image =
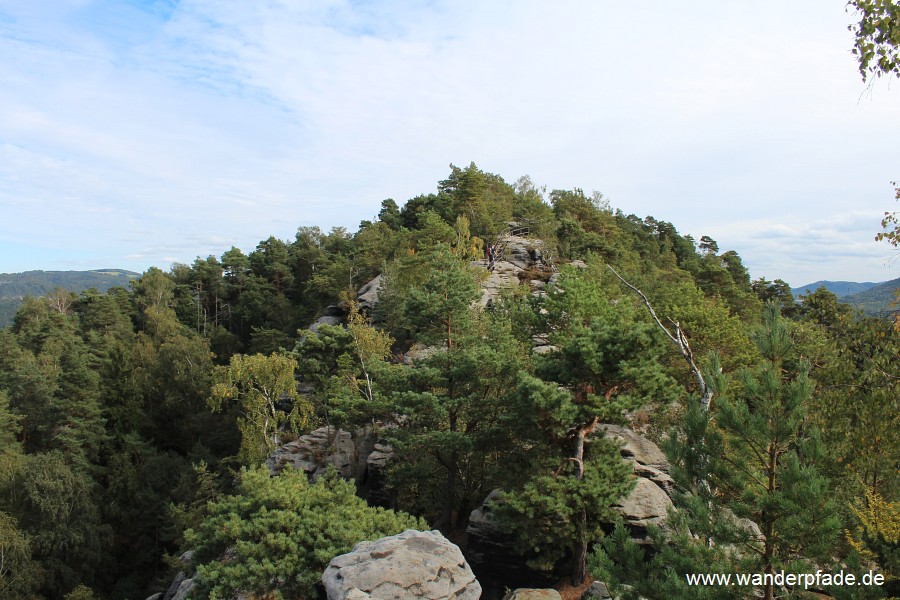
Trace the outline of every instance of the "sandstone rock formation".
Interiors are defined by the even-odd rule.
[[[273,476],[281,472],[287,464],[306,473],[313,481],[332,465],[341,476],[356,483],[360,494],[372,505],[389,508],[393,506],[394,494],[388,487],[386,469],[394,454],[390,446],[379,441],[376,434],[369,428],[360,429],[352,433],[341,429],[322,427],[281,446],[267,459],[265,464]]]
[[[594,581],[583,593],[580,600],[613,600],[605,583],[598,581]]]
[[[357,544],[352,552],[333,558],[321,578],[329,600],[365,599],[404,600],[409,598],[475,600],[481,597],[481,588],[458,547],[448,541],[437,531],[419,531],[409,530],[397,535]]]
[[[295,469],[302,470],[314,480],[330,466],[334,467],[342,477],[355,480],[362,477],[365,466],[365,455],[360,458],[361,451],[358,445],[363,445],[359,435],[356,441],[351,433],[343,430],[326,427],[322,427],[279,447],[266,461],[266,466],[273,475],[280,473],[288,463]],[[375,446],[373,440],[370,445]]]
[[[383,279],[383,275],[378,275],[358,290],[357,295],[357,301],[361,310],[370,313],[374,309],[378,302],[380,290]]]
[[[669,495],[674,491],[674,482],[668,474],[670,465],[665,455],[655,443],[625,427],[608,424],[599,424],[597,429],[613,440],[622,444],[620,451],[623,458],[631,464],[638,479],[634,488],[627,498],[622,499],[616,507],[630,530],[633,539],[639,543],[648,543],[647,530],[648,526],[661,526],[665,523],[669,510],[675,507]]]

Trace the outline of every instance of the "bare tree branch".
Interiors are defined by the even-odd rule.
[[[611,265],[607,264],[608,269],[627,287],[637,293],[641,298],[657,325],[678,348],[683,357],[687,361],[700,390],[701,396],[700,400],[702,409],[707,413],[710,409],[713,393],[707,385],[700,369],[697,365],[687,337],[681,328],[679,323],[669,318],[668,320],[675,329],[674,334],[663,324],[645,294],[639,289],[624,279]]]

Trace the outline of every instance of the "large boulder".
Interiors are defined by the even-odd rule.
[[[308,331],[315,332],[323,325],[334,326],[340,325],[343,321],[342,317],[328,315],[324,315],[318,319],[308,327]]]
[[[384,600],[404,600],[409,598],[475,600],[481,597],[481,587],[458,548],[436,531],[420,531],[408,530],[400,534],[373,541],[359,542],[351,552],[332,559],[321,578],[329,600],[341,600],[370,598]]]
[[[338,305],[330,305],[325,308],[322,316],[309,326],[308,331],[315,332],[323,325],[335,326],[340,325],[344,322],[346,312]]]
[[[594,581],[583,593],[580,600],[613,600],[605,583],[598,581]]]
[[[378,303],[383,276],[378,275],[359,289],[357,293],[357,301],[361,310],[371,313]]]
[[[648,526],[662,526],[665,522],[669,511],[673,506],[672,500],[660,487],[648,479],[639,477],[634,488],[628,496],[620,501],[615,507],[631,531],[632,536],[638,543],[647,543],[646,534]]]
[[[482,295],[477,304],[481,307],[487,307],[500,297],[503,290],[513,287],[519,284],[518,274],[523,269],[503,260],[495,262],[494,270],[489,272],[488,276],[482,283]]]
[[[596,429],[604,432],[607,437],[622,444],[621,453],[623,457],[639,464],[655,468],[663,472],[669,473],[670,465],[667,458],[660,448],[653,442],[626,427],[609,424],[599,424]]]
[[[543,241],[538,239],[528,238],[515,235],[510,235],[505,238],[502,260],[522,270],[534,267],[542,262]]]
[[[636,475],[648,479],[658,486],[669,496],[674,492],[675,483],[669,474],[670,464],[666,456],[656,444],[628,428],[610,424],[599,424],[595,431],[602,431],[609,438],[621,444],[620,453],[625,460],[631,463]]]
[[[620,449],[621,457],[632,464],[634,472],[638,477],[635,486],[629,495],[618,503],[616,508],[629,528],[633,539],[640,544],[648,544],[647,531],[648,526],[664,526],[670,509],[674,508],[671,496],[675,486],[674,481],[669,474],[670,464],[665,455],[656,444],[626,427],[609,424],[599,424],[596,429],[607,437],[621,444]]]

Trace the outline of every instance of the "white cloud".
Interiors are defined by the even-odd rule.
[[[376,213],[381,198],[404,199],[433,190],[449,164],[474,162],[511,180],[525,173],[548,187],[600,189],[622,210],[672,221],[681,230],[713,234],[722,247],[736,247],[753,270],[770,278],[835,278],[851,266],[839,252],[857,251],[859,278],[888,278],[876,257],[886,252],[871,240],[882,211],[891,208],[888,181],[900,178],[892,142],[900,131],[898,92],[877,86],[868,97],[859,83],[842,6],[816,2],[748,2],[629,5],[584,0],[566,3],[393,2],[361,3],[342,0],[291,3],[189,0],[132,5],[85,0],[54,5],[0,2],[0,76],[0,161],[0,243],[20,244],[21,252],[5,252],[0,271],[42,266],[28,260],[38,238],[87,262],[91,256],[138,269],[174,257],[184,262],[237,245],[248,251],[269,234],[290,238],[298,225],[352,226]],[[816,246],[820,233],[797,215],[814,215],[834,237]],[[848,209],[875,219],[849,228],[844,219]]]

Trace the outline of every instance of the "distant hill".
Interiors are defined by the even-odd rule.
[[[881,284],[873,282],[825,281],[816,282],[802,286],[791,288],[795,299],[799,300],[800,295],[807,295],[815,291],[820,287],[824,287],[829,291],[840,297],[846,296],[866,291]]]
[[[868,314],[875,316],[881,316],[898,310],[890,305],[896,298],[895,294],[897,289],[900,288],[900,277],[893,280],[881,283],[868,289],[847,296],[839,297],[840,301],[844,302],[862,310]]]
[[[792,292],[796,300],[800,301],[800,296],[808,294],[823,286],[837,296],[840,301],[859,309],[871,316],[883,316],[898,310],[890,305],[895,299],[895,292],[900,286],[900,278],[893,280],[879,283],[869,282],[825,281],[819,281],[803,286],[792,288]]]
[[[92,288],[102,291],[119,286],[127,288],[130,281],[140,276],[140,273],[119,269],[102,269],[86,271],[28,271],[20,273],[0,273],[0,328],[9,326],[24,297],[29,296],[44,296],[58,287],[77,293]]]

